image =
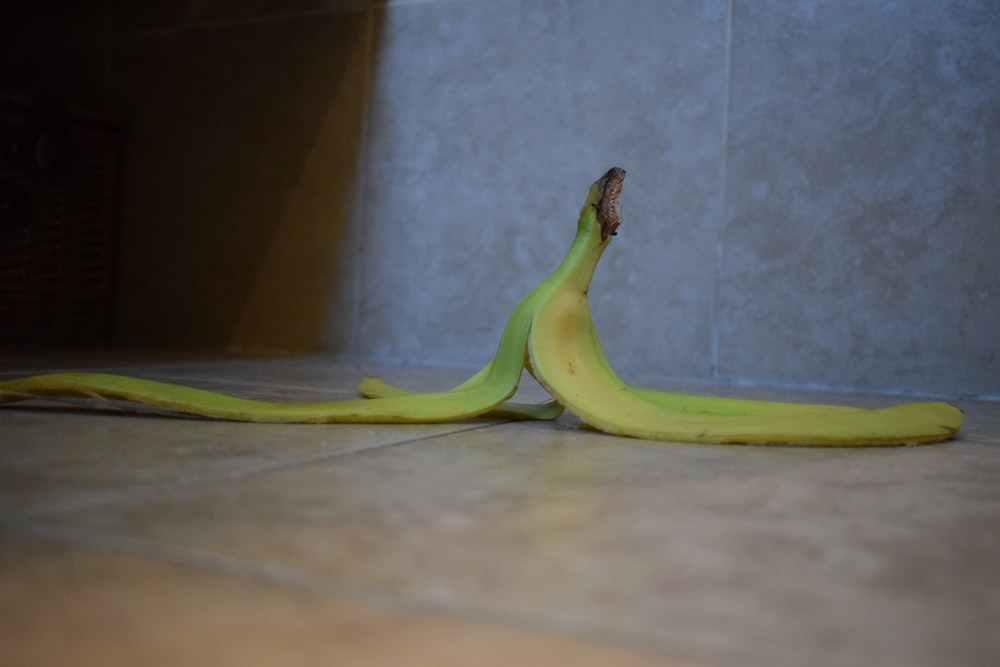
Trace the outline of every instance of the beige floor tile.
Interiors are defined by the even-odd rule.
[[[532,665],[639,666],[687,664],[577,637],[399,607],[383,601],[374,603],[307,591],[174,564],[155,562],[0,533],[0,663],[7,667],[42,667],[72,665],[217,666],[336,665],[397,667],[401,665],[445,667]]]
[[[6,539],[0,577],[6,592],[83,580],[92,608],[153,612],[158,598],[176,612],[170,622],[129,637],[121,661],[150,652],[183,661],[185,632],[197,648],[214,627],[279,628],[253,655],[280,663],[302,639],[286,637],[287,621],[313,631],[329,614],[362,631],[369,664],[399,664],[397,634],[412,664],[445,664],[441,638],[455,633],[458,648],[527,664],[540,656],[554,664],[583,664],[573,636],[651,650],[692,665],[982,665],[1000,662],[1000,639],[984,631],[1000,617],[1000,404],[959,401],[968,418],[958,440],[931,446],[873,450],[698,446],[637,441],[580,430],[570,414],[551,424],[478,422],[432,426],[266,426],[50,409],[0,410],[0,519],[4,525],[133,555],[127,559],[78,550],[36,555],[37,543]],[[368,372],[410,388],[449,386],[469,374],[461,370],[378,367],[320,360],[150,361],[124,367],[131,373],[270,399],[345,395]],[[108,617],[87,618],[67,601],[68,615],[56,618],[76,654],[114,650]],[[874,405],[903,401],[894,397],[727,388],[722,394]],[[215,646],[217,656],[247,665],[242,645]],[[192,628],[177,620],[205,606],[212,621]],[[527,383],[527,401],[542,398],[540,389]],[[195,576],[177,565],[225,574]],[[391,608],[369,610],[371,599]],[[175,582],[191,578],[197,591]]]
[[[113,413],[124,408],[123,404],[88,400],[66,405],[56,403],[32,404],[0,408],[0,510],[50,511],[104,502],[128,493],[155,494],[161,490],[203,484],[211,480],[242,475],[280,465],[460,431],[496,422],[486,419],[431,425],[249,425],[150,416],[145,408],[128,407],[140,415]],[[94,359],[87,365],[70,360],[69,365],[176,383],[262,400],[333,400],[358,398],[354,388],[364,375],[383,375],[387,380],[409,389],[442,390],[461,382],[471,373],[466,369],[371,366],[315,360],[254,360],[158,362],[130,366],[125,362]],[[518,399],[529,401],[545,400],[544,391],[529,379]],[[50,362],[31,371],[60,367]]]
[[[50,410],[0,410],[0,511],[54,512],[95,505],[134,495],[145,497],[176,488],[188,488],[286,465],[337,456],[372,447],[380,447],[478,427],[487,422],[383,427],[372,425],[271,425],[239,424],[148,416],[82,413],[58,408]]]
[[[715,447],[651,443],[577,431],[560,424],[506,424],[261,475],[165,497],[67,515],[75,526],[247,564],[487,615],[509,615],[660,648],[684,659],[732,664],[937,664],[954,659],[973,665],[1000,656],[999,640],[968,630],[988,624],[1000,614],[1000,532],[1000,446],[964,443],[885,450]]]

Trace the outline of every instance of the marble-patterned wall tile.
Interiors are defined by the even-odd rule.
[[[624,371],[699,377],[707,373],[717,231],[724,90],[726,2],[691,3],[638,0],[615,5],[595,0],[556,1],[500,0],[493,2],[390,3],[380,14],[369,128],[368,192],[365,207],[360,354],[371,358],[476,363],[490,357],[505,319],[520,297],[557,265],[572,238],[577,214],[591,182],[614,164],[627,169],[621,232],[603,259],[591,294],[596,323],[613,362]]]
[[[114,83],[130,123],[123,194],[120,305],[120,338],[130,344],[306,350],[349,346],[354,326],[354,257],[358,225],[350,222],[360,149],[369,48],[367,16],[347,14],[204,28],[158,31],[121,36],[116,45]]]
[[[1000,392],[1000,279],[997,272],[1000,229],[1000,14],[994,1],[814,0],[792,3],[771,0],[734,4],[726,220],[719,292],[719,372],[723,378],[781,383],[806,383],[899,391]]]

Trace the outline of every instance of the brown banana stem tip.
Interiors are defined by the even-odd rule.
[[[621,193],[626,172],[622,168],[612,167],[596,183],[602,190],[602,195],[596,206],[597,211],[596,215],[601,228],[601,238],[602,242],[615,235],[621,221],[620,216],[619,197]]]

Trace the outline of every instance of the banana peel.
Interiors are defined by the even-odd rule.
[[[494,356],[483,368],[461,384],[442,392],[408,392],[375,378],[364,378],[359,388],[361,399],[317,402],[274,402],[246,399],[174,384],[104,373],[76,372],[42,374],[0,383],[0,405],[35,399],[115,401],[211,419],[273,423],[436,423],[486,416],[512,420],[555,419],[567,408],[588,426],[612,434],[653,440],[721,444],[785,444],[827,446],[884,446],[935,442],[951,438],[962,426],[963,414],[958,408],[941,402],[913,402],[879,409],[710,397],[658,391],[627,385],[613,370],[602,349],[590,315],[588,292],[595,267],[621,223],[618,202],[626,172],[613,167],[592,185],[580,213],[573,243],[557,269],[522,299],[507,320]],[[533,405],[510,401],[525,369],[552,395],[553,400]]]

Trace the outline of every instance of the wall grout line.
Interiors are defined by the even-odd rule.
[[[722,78],[723,92],[720,149],[720,163],[718,179],[719,188],[717,216],[715,230],[716,239],[712,305],[710,315],[709,367],[708,372],[709,378],[716,381],[720,378],[719,367],[719,334],[720,286],[723,260],[725,256],[723,238],[728,202],[728,163],[731,92],[733,1],[733,0],[727,0],[725,12],[724,45],[724,58]]]

